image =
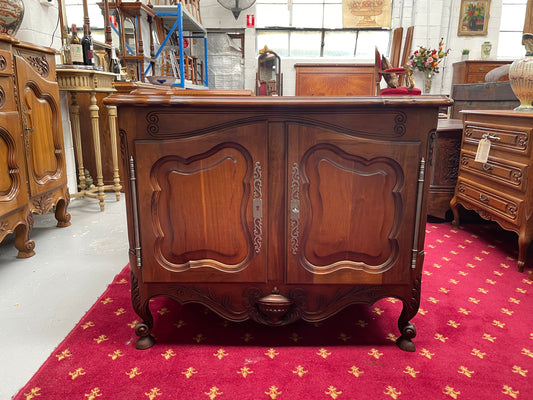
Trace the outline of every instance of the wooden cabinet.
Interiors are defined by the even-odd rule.
[[[295,64],[296,74],[296,96],[370,96],[375,95],[375,64]]]
[[[19,250],[18,257],[23,258],[33,256],[34,243],[29,239],[33,223],[32,213],[45,214],[55,205],[55,215],[59,226],[70,226],[70,216],[66,211],[70,200],[68,194],[58,88],[55,78],[54,50],[24,43],[5,35],[0,35],[0,162],[3,166],[0,170],[0,241],[9,233],[15,233],[15,246]]]
[[[455,194],[451,203],[455,224],[459,224],[458,206],[461,205],[468,209],[474,210],[483,218],[495,221],[505,229],[517,232],[519,252],[518,261],[518,268],[521,272],[524,268],[527,249],[532,239],[533,231],[533,185],[530,181],[529,171],[533,156],[532,146],[533,124],[533,114],[528,112],[484,110],[463,111],[464,124],[459,172]],[[474,161],[479,142],[483,138],[489,139],[491,146],[487,162],[483,163]]]
[[[452,85],[458,84],[477,83],[485,83],[485,75],[490,71],[501,66],[512,63],[512,61],[477,60],[465,60],[453,64],[453,74]],[[508,75],[499,80],[508,80]]]
[[[462,120],[456,119],[439,119],[436,131],[431,134],[430,141],[429,176],[430,181],[428,197],[428,201],[427,214],[445,220],[446,214],[450,208],[450,201],[453,196],[457,179],[463,126]]]
[[[136,348],[145,349],[153,344],[149,299],[157,295],[171,296],[182,303],[199,302],[231,321],[253,320],[272,326],[288,324],[296,320],[321,321],[353,303],[373,304],[378,299],[389,296],[401,299],[404,306],[398,321],[401,335],[397,343],[404,350],[414,351],[413,338],[417,333],[409,321],[418,313],[424,245],[426,197],[429,180],[425,179],[429,135],[436,127],[439,107],[450,102],[446,98],[425,96],[408,100],[390,97],[304,99],[296,97],[234,97],[178,96],[178,92],[141,90],[127,95],[115,94],[103,101],[117,105],[124,161],[128,175],[126,191],[133,307],[142,320],[135,329],[139,337]]]

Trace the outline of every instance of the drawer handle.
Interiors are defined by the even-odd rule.
[[[492,135],[488,133],[487,133],[482,136],[483,139],[496,140],[501,140],[501,138],[496,135],[498,134]]]
[[[482,166],[483,170],[488,171],[489,171],[493,170],[493,166],[485,163],[483,163]]]
[[[483,196],[480,192],[479,196],[479,200],[483,202],[488,203],[490,200],[491,199],[487,196]]]
[[[484,67],[480,67],[478,70],[481,72],[485,71],[485,68]]]

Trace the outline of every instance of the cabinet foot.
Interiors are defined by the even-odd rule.
[[[67,193],[66,199],[61,199],[57,202],[55,210],[55,217],[57,221],[57,227],[67,227],[71,225],[71,215],[67,211],[68,206],[70,202],[70,198],[67,190],[66,195]]]
[[[416,329],[414,325],[408,322],[401,330],[402,335],[396,340],[397,346],[402,350],[409,352],[415,352],[416,348],[414,343],[410,340],[416,336]]]
[[[151,347],[155,344],[155,340],[151,333],[151,327],[146,324],[147,323],[142,322],[138,322],[135,327],[135,332],[139,338],[136,343],[135,347],[139,350],[143,350],[147,349]]]
[[[28,225],[20,225],[15,228],[15,239],[14,243],[15,247],[18,251],[17,258],[27,258],[31,257],[35,255],[34,249],[35,245],[35,242],[29,238],[30,232],[33,226],[33,218],[30,212],[28,216]]]

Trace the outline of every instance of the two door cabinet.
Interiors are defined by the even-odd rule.
[[[0,35],[0,165],[0,241],[10,233],[15,233],[14,244],[18,251],[18,258],[26,258],[34,255],[34,243],[30,238],[30,233],[33,226],[33,213],[42,214],[49,212],[55,205],[55,214],[59,227],[70,226],[70,216],[66,211],[70,200],[68,192],[58,87],[55,74],[55,50],[25,43],[6,35]]]
[[[401,334],[397,342],[402,349],[414,352],[415,327],[409,322],[416,314],[419,307],[426,211],[428,139],[437,124],[438,107],[449,103],[445,98],[421,96],[417,99],[377,97],[304,99],[300,98],[179,96],[172,92],[143,90],[127,94],[115,94],[104,101],[117,105],[122,154],[128,175],[126,193],[130,251],[132,305],[142,321],[137,324],[137,349],[149,348],[155,342],[150,333],[154,322],[149,309],[149,298],[162,295],[176,298],[180,303],[199,302],[231,321],[253,320],[271,326],[284,325],[299,319],[315,322],[324,320],[351,304],[371,304],[381,298],[394,297],[402,300],[403,308],[398,323]]]

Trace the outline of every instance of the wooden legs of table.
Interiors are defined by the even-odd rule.
[[[95,156],[96,178],[97,198],[99,200],[100,210],[104,212],[105,202],[105,198],[103,178],[101,155],[100,135],[99,128],[99,108],[97,104],[96,93],[91,91],[90,98],[90,105],[89,107],[91,123]]]
[[[517,268],[519,272],[523,272],[525,267],[525,262],[528,250],[529,247],[533,238],[533,229],[529,229],[525,223],[517,229],[509,228],[510,227],[505,228],[498,220],[495,220],[502,228],[516,232],[518,235],[518,251]],[[450,204],[453,215],[452,225],[455,227],[459,227],[460,222],[459,209],[459,204],[454,196]],[[483,212],[482,210],[473,209],[483,218],[492,220],[491,215]]]
[[[107,107],[109,119],[109,128],[111,144],[112,153],[113,171],[113,189],[115,192],[117,202],[120,200],[120,192],[122,188],[120,184],[120,180],[118,162],[117,135],[117,110],[116,106],[109,106]]]
[[[117,202],[120,198],[120,193],[121,189],[118,165],[117,134],[117,112],[115,106],[107,106],[108,113],[109,131],[111,142],[111,147],[113,166],[113,185],[104,185],[101,150],[99,122],[99,110],[95,92],[90,92],[90,103],[89,108],[94,148],[95,166],[96,172],[95,185],[88,185],[84,167],[80,125],[80,108],[77,100],[77,96],[76,92],[71,92],[71,99],[70,112],[75,149],[77,161],[79,185],[79,192],[72,195],[72,197],[88,197],[98,199],[99,201],[100,210],[104,212],[105,204],[105,189],[114,189]]]
[[[70,116],[71,120],[72,128],[76,157],[78,165],[78,177],[79,183],[78,187],[80,192],[76,195],[71,196],[73,197],[77,197],[77,195],[84,195],[87,188],[85,173],[83,162],[83,155],[81,141],[81,137],[79,117],[79,110],[80,108],[77,102],[77,96],[75,92],[72,92],[71,95]]]

